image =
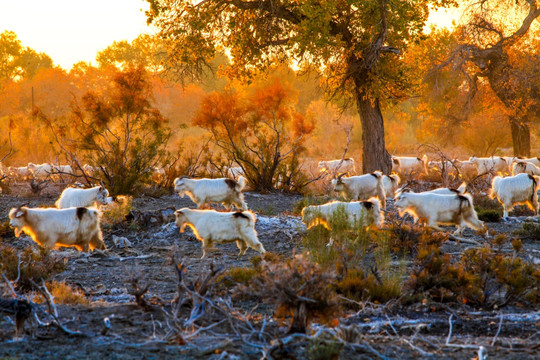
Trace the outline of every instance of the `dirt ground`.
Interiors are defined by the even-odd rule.
[[[84,291],[90,305],[58,305],[60,321],[69,329],[80,332],[85,336],[69,336],[53,327],[39,327],[35,335],[26,334],[20,339],[14,339],[14,326],[9,316],[0,317],[0,358],[15,359],[87,359],[157,359],[170,358],[225,359],[264,358],[281,358],[294,359],[323,358],[312,354],[314,337],[286,337],[283,345],[265,346],[271,339],[249,339],[226,335],[226,329],[197,333],[197,325],[184,329],[183,335],[189,338],[188,344],[180,345],[170,341],[171,303],[176,293],[177,276],[171,258],[176,253],[187,268],[188,279],[192,280],[209,269],[210,265],[229,267],[246,267],[257,253],[249,248],[246,256],[238,258],[236,244],[218,245],[219,251],[210,253],[201,261],[201,245],[188,230],[182,235],[172,223],[143,226],[124,226],[104,229],[104,239],[108,248],[106,252],[81,253],[73,249],[55,250],[55,255],[65,259],[66,270],[54,277]],[[525,312],[519,308],[506,308],[500,311],[464,308],[452,309],[439,304],[418,304],[397,312],[375,304],[361,304],[342,320],[334,330],[313,324],[312,331],[323,341],[328,331],[347,332],[348,342],[342,343],[341,359],[402,358],[473,359],[479,355],[479,346],[483,346],[490,359],[540,359],[540,310]],[[300,236],[304,230],[299,217],[290,215],[302,196],[277,193],[267,194],[245,193],[246,202],[258,215],[257,230],[266,250],[289,257],[301,251]],[[48,189],[40,197],[0,195],[0,222],[8,221],[8,209],[25,203],[29,206],[45,206],[53,204],[59,194],[59,189]],[[258,305],[253,322],[259,328],[264,321],[267,336],[273,339],[285,337],[286,325],[271,320],[272,309],[264,304],[246,302],[234,305],[248,312]],[[141,211],[171,208],[193,207],[192,200],[173,194],[157,198],[142,197],[133,200],[133,209]],[[146,297],[162,305],[145,312],[136,305],[128,287],[133,277],[139,277],[142,284],[150,286]],[[37,246],[27,237],[6,236],[3,240],[18,247]],[[521,227],[520,223],[494,223],[487,226],[500,232],[510,233]],[[527,253],[540,252],[539,244],[532,239],[523,242]],[[461,252],[470,245],[453,243],[442,248],[447,252]],[[127,238],[132,245],[122,247],[113,241],[114,236]],[[467,229],[465,237],[475,239],[474,233]],[[110,322],[110,329],[106,331],[104,325],[105,318]],[[215,322],[223,320],[217,314]],[[389,211],[394,211],[390,200]]]

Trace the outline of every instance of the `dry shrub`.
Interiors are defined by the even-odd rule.
[[[486,241],[483,247],[466,249],[460,258],[449,254],[442,254],[440,250],[441,241],[429,242],[421,241],[415,263],[415,268],[410,275],[406,285],[410,294],[414,297],[428,297],[441,302],[445,301],[465,303],[470,305],[488,307],[501,306],[531,302],[537,303],[540,298],[540,267],[517,257],[522,250],[521,241],[517,239],[511,241],[514,252],[510,254],[501,251],[510,241],[505,234],[500,234]]]
[[[260,297],[262,300],[276,305],[276,317],[281,318],[292,317],[289,333],[306,333],[309,324],[313,318],[317,318],[324,322],[328,322],[330,318],[337,310],[336,294],[333,285],[336,279],[334,272],[325,269],[305,256],[299,255],[285,262],[269,263],[265,262],[261,264],[261,272],[251,280],[247,286],[238,286],[237,291],[242,294]]]
[[[75,305],[80,304],[87,305],[91,303],[86,297],[83,291],[79,289],[76,289],[69,285],[64,282],[51,281],[46,283],[47,288],[53,297],[56,304]],[[46,301],[41,293],[37,293],[33,301],[37,303],[43,303]]]
[[[0,243],[0,273],[5,273],[8,279],[12,281],[19,280],[14,283],[16,289],[22,291],[27,291],[33,288],[32,282],[40,283],[42,279],[46,280],[58,273],[62,272],[65,267],[64,261],[58,258],[52,257],[49,251],[41,247],[28,247],[21,251],[6,244]]]
[[[332,231],[328,230],[322,226],[311,227],[303,241],[303,245],[307,255],[329,271],[335,271],[337,275],[337,280],[333,285],[338,292],[349,298],[360,301],[367,300],[371,301],[384,302],[401,296],[402,277],[405,270],[402,261],[393,262],[392,246],[393,242],[388,231],[370,231],[361,227],[352,228],[348,225],[346,213],[338,208],[330,221]],[[330,238],[334,243],[329,246]]]
[[[133,196],[118,196],[116,201],[109,205],[108,205],[103,209],[102,224],[106,226],[112,226],[121,222],[125,220],[126,214],[127,216],[132,209]]]

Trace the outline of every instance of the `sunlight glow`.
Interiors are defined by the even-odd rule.
[[[126,40],[130,41],[143,33],[153,33],[152,28],[147,26],[144,11],[149,8],[149,4],[143,0],[99,0],[85,1],[63,0],[20,0],[16,1],[0,0],[0,32],[7,30],[15,32],[22,45],[47,54],[51,57],[55,65],[59,65],[65,69],[71,68],[73,64],[80,61],[94,62],[97,52],[110,45],[115,41]]]

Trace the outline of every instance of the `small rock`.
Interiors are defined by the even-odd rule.
[[[113,242],[117,248],[124,248],[131,247],[132,245],[132,243],[125,237],[121,237],[114,235],[113,236]]]

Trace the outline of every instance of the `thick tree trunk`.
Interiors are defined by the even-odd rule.
[[[356,95],[357,107],[361,118],[362,128],[362,134],[363,150],[362,163],[363,173],[368,173],[379,170],[386,174],[390,174],[392,168],[391,157],[385,147],[384,123],[378,99],[373,100],[368,97],[364,92],[357,90]]]
[[[514,156],[519,156],[530,157],[531,152],[530,135],[530,130],[528,124],[525,122],[520,122],[518,119],[510,121],[511,130],[513,145],[514,152]]]

